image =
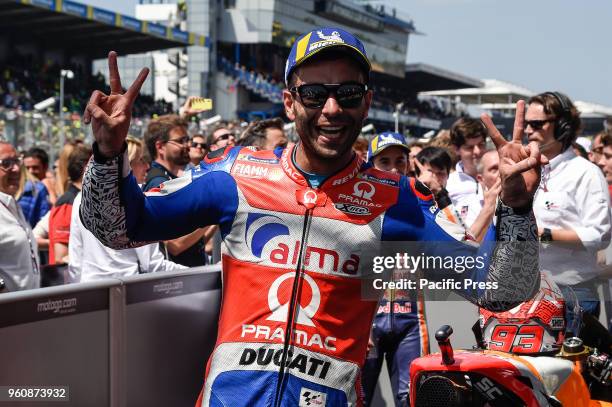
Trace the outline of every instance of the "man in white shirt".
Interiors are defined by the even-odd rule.
[[[538,142],[541,151],[551,162],[542,169],[541,183],[534,199],[534,211],[538,225],[538,233],[543,244],[540,251],[540,266],[542,271],[549,272],[568,300],[570,286],[585,312],[598,316],[600,305],[594,286],[595,280],[600,271],[596,263],[596,253],[607,246],[610,239],[611,224],[607,184],[600,169],[596,165],[581,157],[577,156],[571,146],[581,126],[579,112],[566,96],[557,92],[546,92],[530,98],[525,117],[525,132],[530,142]]]
[[[500,188],[499,165],[499,156],[496,150],[489,150],[483,154],[477,166],[477,180],[482,193],[482,197],[478,194],[473,196],[468,202],[468,209],[466,223],[471,225],[470,230],[475,231],[480,230],[484,232],[483,227],[489,225],[493,217]]]
[[[144,273],[163,271],[178,271],[187,267],[165,259],[159,248],[159,244],[155,243],[135,248],[120,250],[114,250],[105,246],[88,230],[84,227],[80,219],[79,210],[81,199],[81,193],[79,193],[73,203],[70,228],[69,256],[70,260],[68,282],[82,282],[115,277],[122,277]]]
[[[486,129],[480,120],[469,118],[461,118],[454,123],[450,130],[451,142],[455,149],[456,155],[459,159],[454,172],[450,174],[446,188],[453,205],[461,217],[466,226],[470,227],[478,216],[482,207],[474,207],[473,202],[483,202],[483,192],[477,180],[477,166],[486,149],[486,139],[487,133]]]
[[[0,292],[36,288],[40,286],[40,280],[38,252],[37,244],[30,227],[14,197],[19,187],[21,165],[21,161],[12,145],[0,140],[0,281]]]
[[[499,175],[499,157],[496,150],[489,150],[484,153],[477,165],[477,174],[476,178],[479,184],[479,188],[482,190],[482,194],[474,194],[467,202],[468,206],[466,222],[472,225],[483,209],[485,205],[485,196],[489,190],[493,189],[498,187]]]

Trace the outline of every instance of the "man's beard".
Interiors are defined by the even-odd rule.
[[[172,162],[176,165],[178,166],[182,166],[186,165],[190,162],[189,155],[187,154],[178,154],[177,156],[173,157],[173,158]]]

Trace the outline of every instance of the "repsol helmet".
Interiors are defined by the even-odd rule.
[[[552,280],[549,275],[542,273],[540,289],[533,299],[522,303],[511,310],[499,313],[491,312],[480,308],[480,324],[485,344],[487,349],[519,354],[550,354],[558,352],[563,342],[565,322],[564,314],[565,310],[565,301],[559,288]]]

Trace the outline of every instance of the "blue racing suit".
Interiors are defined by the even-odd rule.
[[[409,372],[410,363],[415,359],[429,353],[429,342],[424,310],[424,303],[421,292],[396,289],[390,289],[385,291],[384,295],[379,304],[372,326],[371,338],[373,347],[368,351],[362,372],[362,382],[365,405],[370,407],[384,359],[386,359],[389,376],[396,406],[408,406],[410,377]],[[395,281],[400,276],[395,276]]]

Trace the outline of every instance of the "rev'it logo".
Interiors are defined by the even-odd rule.
[[[349,204],[345,203],[335,203],[335,208],[340,211],[351,215],[361,215],[359,216],[371,215],[371,211],[368,208],[356,205]]]

